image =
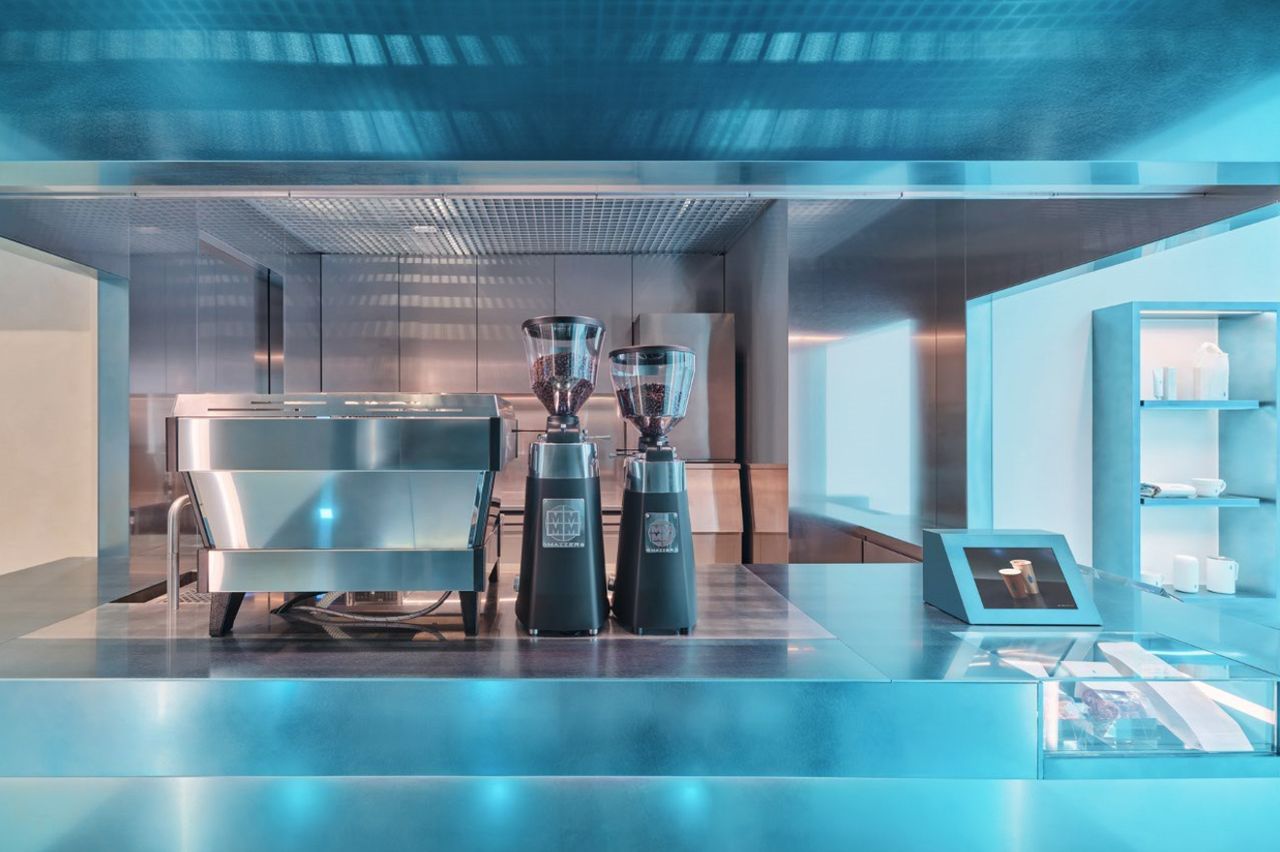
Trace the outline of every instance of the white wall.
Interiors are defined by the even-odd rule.
[[[1090,273],[995,299],[992,303],[992,457],[993,525],[998,528],[1041,528],[1065,533],[1077,557],[1086,564],[1092,560],[1092,477],[1091,320],[1093,309],[1136,300],[1275,300],[1280,298],[1280,219],[1272,218]]]
[[[97,276],[88,271],[0,239],[0,431],[0,574],[67,557],[97,555]]]

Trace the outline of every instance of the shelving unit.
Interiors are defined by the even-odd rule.
[[[1280,303],[1132,302],[1097,310],[1093,315],[1093,494],[1094,564],[1097,568],[1137,579],[1143,570],[1158,571],[1169,579],[1173,551],[1203,556],[1222,553],[1240,562],[1239,598],[1276,598],[1280,590],[1280,453],[1276,402],[1280,397],[1280,373],[1278,369]],[[1180,394],[1190,395],[1195,345],[1202,340],[1213,340],[1232,357],[1228,400],[1151,399],[1151,371],[1158,366],[1178,366]],[[1220,477],[1228,483],[1228,493],[1216,498],[1141,498],[1140,481],[1188,481],[1193,477]],[[1204,594],[1225,601],[1230,597]]]

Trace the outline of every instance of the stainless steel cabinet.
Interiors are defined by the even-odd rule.
[[[324,391],[399,391],[399,262],[397,256],[324,255],[322,261],[322,378]]]
[[[402,256],[400,260],[399,279],[400,390],[408,392],[475,392],[477,388],[477,266],[475,258],[429,257]]]
[[[509,394],[529,393],[529,380],[520,327],[524,319],[555,312],[555,264],[552,256],[511,256],[479,259],[477,270],[477,329],[479,350],[482,354],[478,367],[478,390],[482,392]]]

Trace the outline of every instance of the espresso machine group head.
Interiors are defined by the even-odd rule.
[[[640,432],[638,451],[627,458],[616,577],[613,594],[613,611],[620,624],[634,632],[658,631],[688,633],[696,624],[695,566],[683,461],[678,459],[667,435],[685,416],[695,370],[694,351],[680,346],[633,346],[612,351],[609,355],[611,375],[622,416]]]
[[[604,626],[608,613],[597,446],[584,435],[576,415],[593,391],[605,330],[600,320],[579,316],[540,316],[525,321],[522,327],[533,392],[548,410],[547,429],[531,446],[526,491],[521,563],[516,605],[517,619],[532,636],[545,632],[595,634]]]

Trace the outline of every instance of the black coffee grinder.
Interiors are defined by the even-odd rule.
[[[593,391],[605,329],[599,320],[578,316],[542,316],[525,321],[522,326],[533,392],[548,410],[547,430],[531,444],[526,488],[521,563],[515,615],[529,633],[586,633],[594,636],[605,623],[608,611],[597,446],[584,435],[576,415]]]
[[[609,354],[611,375],[622,416],[640,432],[638,451],[626,459],[620,538],[612,605],[615,617],[625,628],[638,634],[653,631],[688,633],[695,625],[697,615],[694,556],[685,479],[685,466],[668,442],[667,433],[684,418],[695,370],[695,354],[688,348],[676,346],[636,346],[615,350]]]

